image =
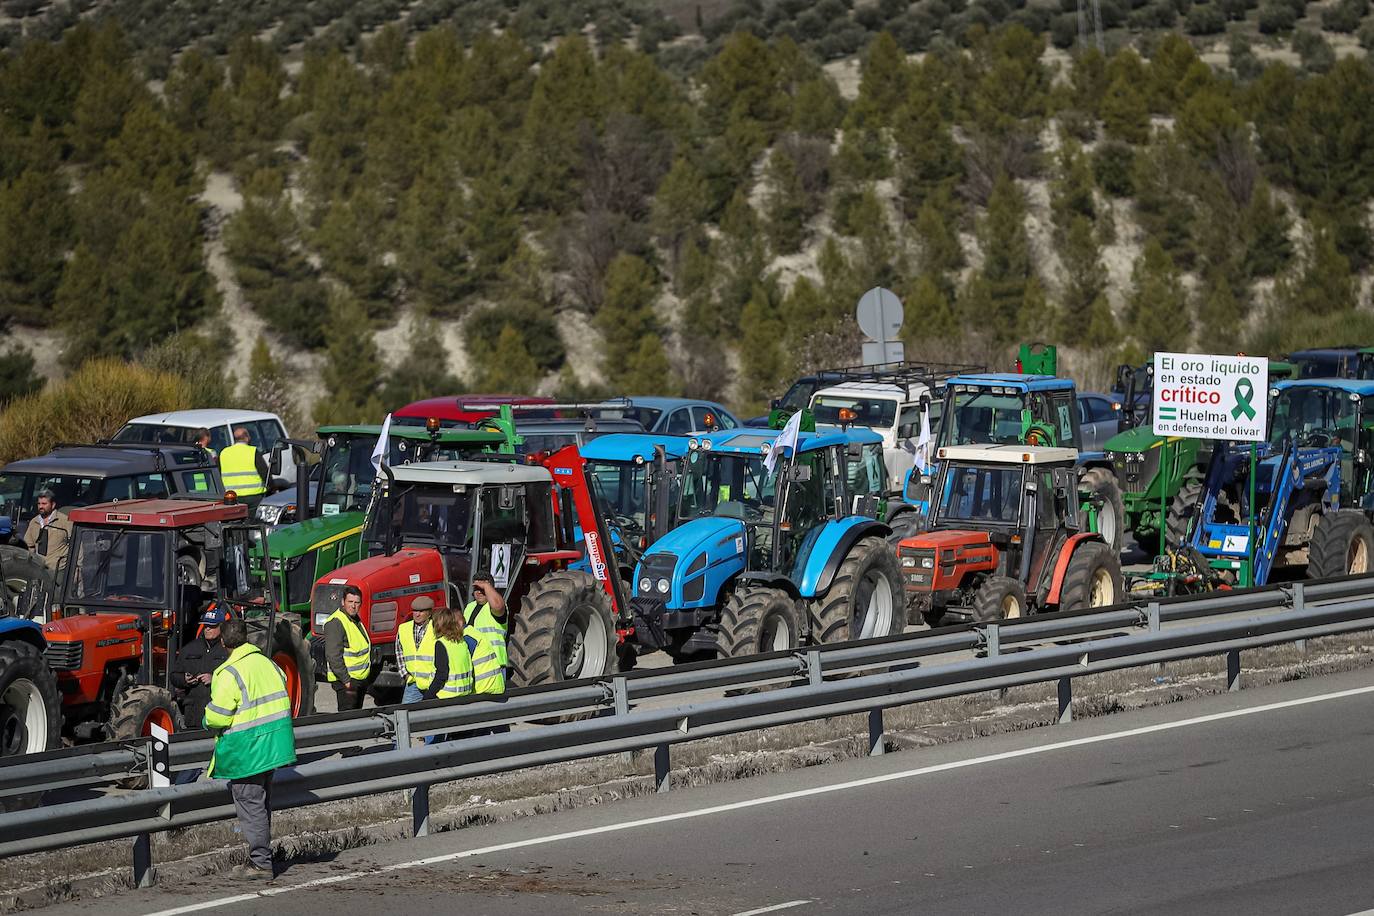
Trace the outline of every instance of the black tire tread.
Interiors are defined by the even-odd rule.
[[[12,578],[24,578],[28,584],[25,589],[31,589],[35,586],[52,601],[57,601],[57,583],[54,575],[44,564],[25,549],[8,545],[0,547],[0,574],[7,581]],[[25,596],[20,593],[11,594],[6,586],[4,595],[0,600],[0,606],[7,607],[18,616],[29,616],[33,609],[28,607],[20,607],[18,603]]]
[[[1119,484],[1113,472],[1106,468],[1095,467],[1087,469],[1080,481],[1080,489],[1099,497],[1111,504],[1116,518],[1116,539],[1108,546],[1119,555],[1122,550],[1126,517],[1123,498]]]
[[[1166,525],[1164,548],[1168,550],[1177,549],[1183,542],[1197,506],[1202,496],[1203,484],[1203,475],[1196,468],[1186,473],[1178,491],[1169,506]]]
[[[850,640],[852,594],[869,563],[870,556],[878,556],[877,563],[887,566],[890,582],[894,590],[893,633],[901,633],[905,626],[906,616],[904,609],[905,593],[899,565],[893,547],[884,539],[873,535],[859,539],[852,547],[837,571],[827,591],[808,602],[812,642],[824,644]],[[874,634],[880,636],[891,634]]]
[[[48,746],[34,751],[55,749],[61,745],[61,701],[56,678],[36,646],[20,640],[8,640],[0,644],[0,694],[15,679],[22,677],[32,681],[42,695],[48,719]]]
[[[1309,545],[1309,560],[1306,573],[1308,578],[1320,579],[1348,575],[1346,561],[1349,544],[1356,537],[1363,537],[1371,551],[1370,557],[1374,559],[1374,528],[1361,511],[1346,509],[1324,514],[1318,520]]]
[[[1104,541],[1090,541],[1077,544],[1069,561],[1061,587],[1058,610],[1069,611],[1087,608],[1091,593],[1091,582],[1094,571],[1104,565],[1109,571],[1113,579],[1116,601],[1123,599],[1123,580],[1119,557]]]
[[[283,645],[290,645],[292,654],[294,655],[300,680],[301,706],[295,717],[300,718],[315,714],[315,687],[316,667],[314,658],[299,626],[286,619],[276,620],[273,648],[279,652]],[[265,649],[265,640],[258,633],[252,641],[261,649]]]
[[[515,613],[509,629],[508,652],[514,686],[534,686],[564,680],[555,661],[562,649],[555,637],[560,609],[571,601],[586,599],[605,615],[612,643],[608,651],[606,675],[614,673],[619,664],[614,644],[615,638],[614,616],[609,598],[594,577],[587,573],[575,570],[557,570],[546,575],[532,585]]]
[[[1030,614],[1025,585],[1016,579],[1006,576],[990,576],[981,583],[975,593],[970,611],[975,622],[996,622],[1003,619],[1002,604],[1004,596],[1010,593],[1017,596],[1021,606],[1021,617]]]
[[[794,600],[782,589],[757,586],[741,586],[733,592],[722,609],[720,628],[717,638],[719,658],[733,658],[757,654],[763,651],[760,642],[762,631],[761,625],[770,611],[778,611],[787,615],[794,638],[792,648],[800,643],[801,618]]]

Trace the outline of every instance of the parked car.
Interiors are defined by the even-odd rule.
[[[137,417],[127,422],[111,440],[118,444],[192,444],[195,432],[202,427],[210,433],[210,447],[217,455],[233,443],[233,430],[241,426],[248,430],[252,444],[265,456],[270,453],[278,440],[286,438],[288,434],[280,418],[272,413],[247,410],[217,409],[194,409]],[[295,468],[283,468],[283,476],[290,482],[294,482]]]
[[[442,428],[465,428],[477,421],[495,416],[500,405],[508,404],[515,406],[552,404],[554,399],[543,397],[474,394],[431,398],[411,403],[392,412],[392,421],[395,425],[424,426],[429,419],[436,419]],[[490,405],[490,410],[485,409],[485,405]]]
[[[1077,396],[1082,444],[1082,450],[1092,452],[1102,451],[1107,441],[1116,435],[1122,429],[1123,405],[1121,400],[1108,394],[1085,392]]]
[[[738,418],[719,403],[701,400],[647,396],[643,397],[631,397],[632,406],[623,412],[625,416],[639,422],[647,432],[671,435],[697,435],[711,431],[733,429],[742,425]]]

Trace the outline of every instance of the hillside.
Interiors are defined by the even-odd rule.
[[[99,356],[130,357],[186,376],[202,399],[233,399],[315,420],[373,419],[396,402],[461,390],[682,393],[720,398],[749,411],[803,369],[854,359],[853,301],[870,285],[890,285],[906,300],[908,353],[1003,363],[1016,340],[1049,338],[1065,345],[1067,368],[1092,388],[1105,384],[1110,366],[1165,347],[1276,352],[1303,345],[1372,339],[1370,202],[1374,172],[1374,73],[1360,45],[1374,43],[1368,0],[1100,3],[1105,53],[1079,46],[1075,12],[999,0],[902,2],[554,3],[439,0],[230,4],[0,0],[0,322],[10,346],[0,358],[0,398]]]

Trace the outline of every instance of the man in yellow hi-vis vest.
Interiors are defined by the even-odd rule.
[[[371,643],[367,629],[360,619],[362,592],[356,585],[345,586],[340,608],[327,619],[324,630],[326,647],[327,679],[335,690],[338,712],[362,708],[371,672]]]
[[[229,651],[228,659],[213,672],[203,724],[215,733],[215,746],[208,770],[209,777],[228,780],[242,835],[249,846],[249,862],[234,869],[241,876],[270,881],[273,876],[271,840],[271,785],[274,769],[296,762],[290,700],[285,677],[276,665],[247,640],[247,630],[242,618],[231,618],[222,625],[222,642]]]
[[[224,449],[219,458],[222,481],[225,490],[235,492],[240,498],[255,499],[265,494],[268,475],[267,465],[258,449],[252,445],[250,436],[246,427],[237,427],[234,431],[235,443]]]
[[[508,669],[507,630],[507,609],[505,601],[491,574],[479,571],[474,577],[472,591],[474,600],[467,604],[463,612],[464,622],[470,633],[478,635],[491,645],[502,669]]]
[[[436,635],[434,627],[430,625],[434,602],[432,598],[423,595],[413,599],[411,619],[402,623],[398,629],[396,655],[401,674],[405,680],[402,702],[407,704],[421,701],[435,676],[435,653]]]

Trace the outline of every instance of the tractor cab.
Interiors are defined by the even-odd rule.
[[[143,736],[154,723],[170,730],[200,727],[200,723],[183,722],[169,671],[178,650],[198,634],[200,613],[212,603],[248,622],[250,637],[286,672],[295,714],[308,714],[313,708],[313,671],[300,634],[288,624],[277,625],[272,582],[252,559],[266,548],[266,526],[248,520],[245,505],[162,499],[99,504],[70,512],[73,528],[60,612],[43,630],[49,646],[45,654],[59,681],[67,730],[75,739],[119,739]]]
[[[364,592],[361,619],[371,639],[379,687],[394,693],[403,685],[394,662],[394,642],[399,625],[410,616],[414,599],[425,594],[441,606],[464,608],[476,572],[489,572],[508,602],[511,658],[519,684],[605,674],[614,669],[615,649],[622,636],[625,603],[619,568],[605,558],[610,533],[578,450],[568,446],[536,464],[463,461],[427,462],[384,468],[362,526],[368,557],[329,571],[316,582],[311,599],[312,642],[320,646],[327,619],[340,607],[345,586],[356,585]],[[568,568],[583,557],[575,531],[580,525],[590,572]]]
[[[933,622],[946,616],[979,621],[1016,617],[1037,611],[1097,606],[1113,603],[1121,593],[1120,563],[1100,535],[1090,531],[1077,497],[1077,453],[1071,448],[1010,445],[950,446],[941,449],[926,532],[902,540],[898,551],[907,594]]]
[[[688,437],[658,435],[612,434],[599,437],[582,445],[579,450],[585,462],[600,504],[606,511],[615,553],[626,576],[630,575],[644,549],[675,526],[680,474],[691,441]]]

